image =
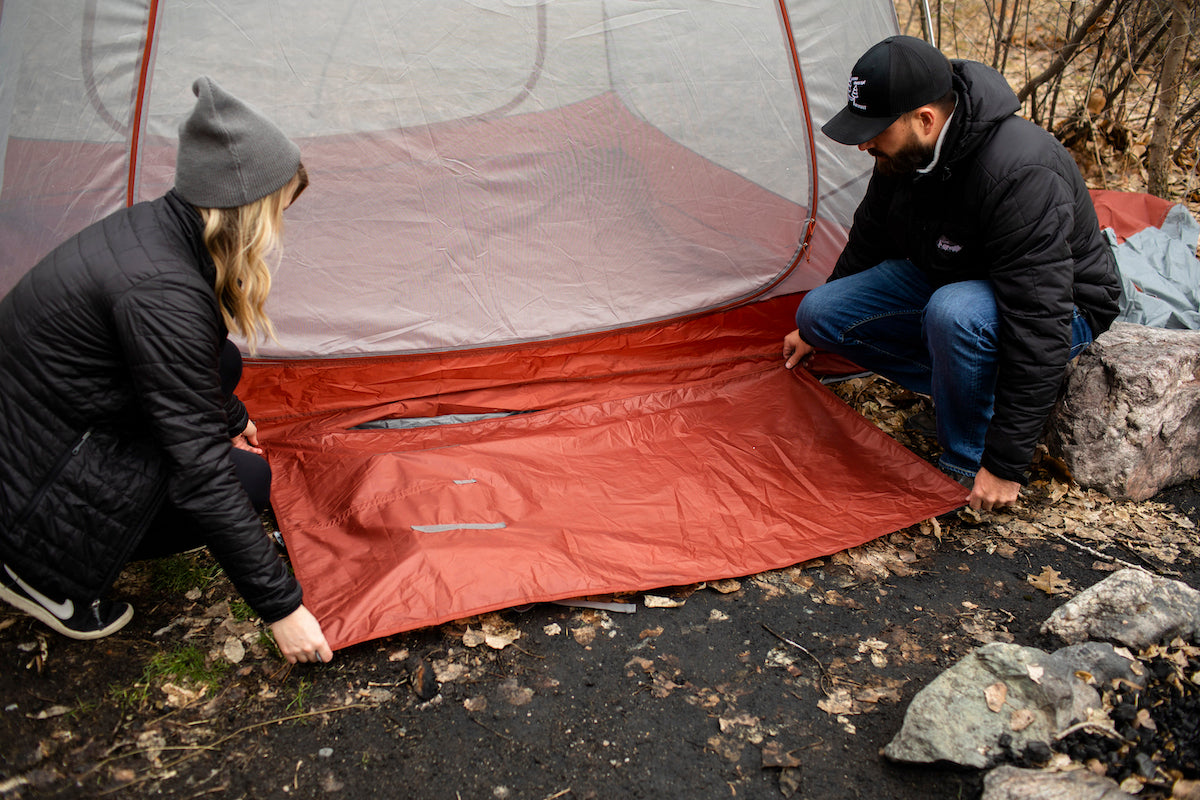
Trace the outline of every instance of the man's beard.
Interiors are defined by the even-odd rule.
[[[889,155],[883,153],[875,148],[868,149],[867,153],[875,157],[876,169],[884,175],[893,177],[910,174],[929,165],[933,160],[936,147],[936,142],[924,146],[914,134],[895,154]]]

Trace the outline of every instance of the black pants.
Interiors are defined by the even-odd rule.
[[[171,503],[169,499],[152,523],[133,555],[133,560],[157,558],[189,550],[204,544],[202,534],[190,517]],[[271,469],[265,458],[251,452],[232,448],[231,455],[237,477],[256,511],[261,513],[270,506]],[[227,399],[233,395],[242,373],[242,358],[236,346],[226,339],[221,353],[219,369],[222,393]]]

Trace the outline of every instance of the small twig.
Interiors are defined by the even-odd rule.
[[[777,638],[786,643],[796,648],[811,658],[817,665],[820,671],[821,679],[820,687],[823,693],[827,695],[830,693],[825,689],[824,681],[831,678],[826,669],[819,659],[805,647],[773,630],[763,622],[762,627]]]
[[[518,743],[513,738],[498,731],[481,722],[473,716],[467,717],[478,725],[491,733],[499,737],[515,744]]]
[[[1059,741],[1080,730],[1087,730],[1095,733],[1099,733],[1124,743],[1130,744],[1127,740],[1114,730],[1099,723],[1088,721],[1084,721],[1068,727],[1054,736],[1055,741]]]
[[[1178,572],[1165,568],[1160,563],[1156,563],[1145,556],[1132,546],[1132,540],[1123,539],[1119,536],[1114,536],[1114,542],[1120,547],[1143,563],[1145,567],[1136,567],[1159,575],[1172,575],[1179,576]]]
[[[535,654],[528,651],[522,648],[514,642],[510,644],[510,645],[523,654],[530,657],[543,660],[547,657]]]
[[[794,641],[778,633],[763,622],[762,627],[770,633],[782,641],[798,649],[813,659],[823,673],[825,673],[826,669],[817,657],[811,653],[808,649]]]
[[[162,769],[169,769],[202,753],[217,749],[221,745],[247,732],[275,724],[341,711],[359,708],[377,708],[375,704],[356,703],[341,706],[290,715],[261,722],[246,726],[212,742],[197,745],[169,746],[154,749],[158,751],[188,751],[189,754],[162,766]],[[146,781],[152,777],[151,771],[132,781],[115,786],[97,793],[97,797],[109,795]],[[135,755],[147,753],[149,749],[140,749],[109,758],[93,767],[91,772],[109,763]]]
[[[545,800],[556,800],[570,793],[573,790],[569,787],[546,797]]]
[[[1116,563],[1128,568],[1144,571],[1149,571],[1145,567],[1122,560],[1075,541],[1058,531],[1051,531],[1056,536],[1065,542],[1093,556],[1109,562]]]
[[[204,795],[227,791],[229,787],[229,783],[223,783],[223,784],[199,791],[189,797],[189,800],[193,800]]]

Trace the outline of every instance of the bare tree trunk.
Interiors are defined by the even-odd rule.
[[[1079,27],[1064,45],[1060,52],[1047,68],[1039,75],[1029,80],[1017,93],[1019,101],[1024,102],[1035,89],[1042,84],[1059,75],[1070,62],[1084,39],[1095,24],[1112,4],[1113,0],[1099,0],[1086,17]],[[1182,5],[1185,0],[1174,0]]]
[[[1171,151],[1171,137],[1177,113],[1182,72],[1183,57],[1186,45],[1189,11],[1185,0],[1171,0],[1172,17],[1161,76],[1158,106],[1152,129],[1151,140],[1147,148],[1148,192],[1168,200],[1169,178],[1169,159]]]

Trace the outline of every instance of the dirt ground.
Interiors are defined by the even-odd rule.
[[[1188,482],[1144,503],[1120,503],[1071,487],[1040,466],[1020,506],[1008,514],[949,514],[841,554],[776,572],[601,601],[632,605],[633,613],[547,604],[399,635],[341,650],[330,665],[288,668],[207,555],[195,554],[127,569],[115,592],[137,608],[129,627],[95,644],[69,641],[0,606],[0,800],[44,798],[467,798],[796,798],[922,800],[978,798],[984,776],[978,771],[895,765],[879,751],[897,733],[912,695],[973,648],[995,640],[1056,649],[1039,625],[1068,597],[1102,579],[1123,560],[1200,588],[1200,481]],[[930,443],[904,431],[903,422],[921,403],[872,384],[840,388],[861,412],[914,450],[932,458]],[[1101,172],[1104,186],[1139,189],[1137,170]],[[902,20],[913,21],[909,3],[898,3]],[[1141,797],[1170,796],[1149,786]]]
[[[129,569],[116,588],[138,611],[128,628],[95,644],[70,641],[13,612],[0,611],[0,798],[161,797],[282,798],[288,797],[581,798],[765,797],[934,799],[979,797],[983,773],[967,770],[903,767],[884,760],[878,752],[897,733],[913,694],[979,644],[1001,640],[1056,650],[1038,628],[1054,608],[1125,561],[1200,587],[1200,482],[1185,483],[1146,503],[1121,503],[1067,486],[1041,468],[1013,513],[950,514],[828,558],[737,580],[602,600],[630,604],[634,613],[546,604],[399,635],[339,651],[333,664],[289,668],[203,552]],[[901,427],[922,402],[869,384],[843,388],[866,415],[927,457],[931,444]]]

